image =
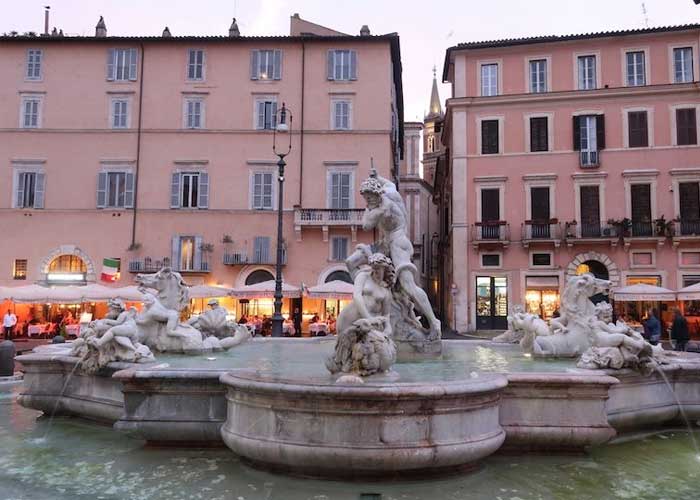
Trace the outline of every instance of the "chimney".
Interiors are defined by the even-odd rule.
[[[44,36],[48,36],[49,34],[49,14],[50,6],[44,6],[45,11],[44,22]]]
[[[162,37],[170,37],[172,36],[170,30],[169,31],[169,27],[166,26],[162,33]]]
[[[236,21],[236,18],[233,18],[232,22],[229,29],[229,37],[238,37],[240,36],[240,32]]]
[[[103,16],[100,16],[99,20],[96,26],[95,33],[95,37],[106,37],[107,35],[107,30],[106,25],[104,21]]]
[[[360,31],[360,35],[363,36],[370,36],[370,30],[368,26],[369,25],[363,25]]]

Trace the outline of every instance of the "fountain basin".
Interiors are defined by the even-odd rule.
[[[505,375],[488,374],[469,380],[436,384],[377,382],[368,381],[362,385],[322,384],[283,380],[250,371],[239,371],[221,375],[221,381],[228,389],[226,397],[228,404],[227,418],[221,430],[222,439],[235,453],[254,463],[270,469],[316,476],[349,478],[408,473],[435,473],[472,465],[496,451],[503,443],[506,435],[499,422],[499,393],[508,385]]]

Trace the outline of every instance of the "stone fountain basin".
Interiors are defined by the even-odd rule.
[[[412,383],[374,382],[371,377],[360,385],[306,383],[302,380],[290,381],[264,375],[251,370],[239,370],[221,375],[221,383],[227,387],[227,418],[221,430],[222,438],[228,447],[245,459],[269,469],[315,476],[350,478],[392,474],[437,473],[474,464],[499,449],[506,436],[499,422],[499,394],[508,384],[505,375],[487,374],[470,380],[439,383]]]

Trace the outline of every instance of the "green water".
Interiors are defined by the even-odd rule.
[[[4,500],[134,499],[165,500],[360,500],[360,493],[380,493],[383,500],[545,500],[666,499],[690,500],[700,498],[700,463],[695,459],[689,437],[685,432],[669,431],[595,449],[588,456],[498,456],[487,459],[479,471],[445,479],[419,482],[353,483],[319,481],[268,474],[245,466],[228,449],[167,449],[145,448],[142,442],[120,434],[110,428],[75,419],[56,418],[47,437],[48,419],[37,419],[39,412],[20,407],[14,400],[20,388],[0,385],[0,498]]]
[[[335,338],[313,340],[256,339],[225,352],[218,352],[202,356],[167,355],[161,354],[157,356],[157,361],[176,369],[187,368],[222,370],[234,368],[253,368],[266,375],[289,379],[302,378],[306,381],[328,382],[331,378],[324,365],[324,360],[333,353]],[[472,372],[564,372],[575,368],[575,359],[535,359],[524,354],[518,345],[493,344],[483,345],[479,342],[467,341],[444,341],[442,357],[436,359],[396,364],[392,369],[400,375],[398,381],[404,382],[464,380],[469,378]]]

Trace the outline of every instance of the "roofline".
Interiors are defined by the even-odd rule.
[[[289,36],[228,36],[224,35],[218,36],[173,36],[169,37],[157,36],[109,36],[105,37],[83,36],[28,36],[24,35],[12,36],[0,36],[0,42],[63,43],[118,43],[122,42],[135,43],[158,43],[191,42],[235,43],[256,42],[355,42],[362,41],[373,42],[390,41],[398,38],[398,33],[387,33],[389,34],[364,36],[360,35],[341,35],[327,36],[311,35]]]
[[[483,41],[461,43],[447,48],[443,68],[443,83],[447,82],[448,70],[452,52],[466,50],[474,50],[492,48],[500,48],[525,45],[530,45],[546,43],[554,43],[581,40],[630,36],[651,34],[658,33],[670,33],[700,29],[700,22],[691,24],[646,28],[587,33],[581,34],[557,35],[548,35],[529,37]]]

